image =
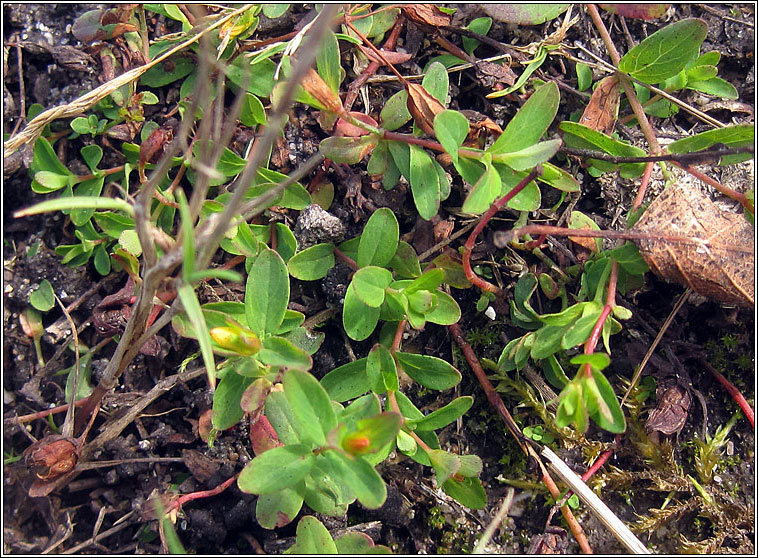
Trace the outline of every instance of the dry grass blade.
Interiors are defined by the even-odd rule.
[[[754,230],[742,215],[722,211],[712,202],[701,194],[689,188],[675,185],[668,188],[655,200],[635,226],[635,230],[646,232],[660,240],[636,240],[643,257],[653,272],[666,279],[687,286],[700,295],[726,303],[749,307],[754,305]],[[666,236],[689,237],[695,242],[691,245],[666,242]]]
[[[80,97],[69,104],[51,108],[43,112],[31,121],[24,130],[4,143],[4,159],[16,151],[24,144],[32,145],[46,126],[51,122],[57,119],[78,116],[109,95],[120,87],[137,79],[149,69],[197,41],[203,36],[248,9],[248,5],[234,11],[223,17],[205,29],[193,35],[185,41],[177,45],[149,63],[132,69],[122,74]]]

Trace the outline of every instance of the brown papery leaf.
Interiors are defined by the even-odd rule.
[[[393,65],[401,64],[411,59],[412,55],[409,53],[396,52],[383,49],[378,49],[382,57],[381,59],[372,49],[360,45],[356,45],[367,58],[373,62],[384,65],[385,61]]]
[[[612,134],[618,115],[620,96],[619,81],[616,76],[609,76],[602,79],[598,84],[592,95],[590,100],[581,117],[579,123],[598,131],[608,135]]]
[[[633,228],[650,234],[655,240],[636,240],[643,257],[652,271],[663,278],[687,286],[700,295],[726,303],[744,306],[754,306],[754,229],[742,215],[720,210],[712,201],[690,187],[674,185],[665,190],[650,206]],[[677,241],[667,237],[688,238],[690,242]]]
[[[436,115],[445,110],[445,107],[421,85],[406,82],[406,89],[408,93],[407,108],[418,126],[428,134],[434,136],[435,134],[433,126],[434,119]]]
[[[412,21],[423,26],[427,26],[438,27],[450,25],[451,19],[451,15],[444,13],[435,4],[407,4],[402,6],[403,13]]]
[[[338,95],[330,89],[326,83],[315,70],[309,68],[301,83],[303,88],[329,111],[335,113],[341,113],[343,109],[342,103]]]

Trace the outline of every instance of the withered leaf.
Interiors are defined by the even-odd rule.
[[[339,118],[335,126],[335,134],[339,136],[356,137],[367,135],[368,131],[341,118]],[[377,128],[378,124],[374,118],[366,114],[355,111],[351,111],[349,114],[356,119]]]
[[[579,123],[608,135],[612,133],[614,129],[618,115],[620,96],[619,82],[617,76],[609,76],[602,79],[598,84],[592,95],[590,100],[581,117]]]
[[[692,400],[690,393],[684,386],[674,385],[661,392],[656,408],[652,410],[645,424],[645,430],[654,442],[660,442],[660,435],[669,436],[678,434],[684,427]]]
[[[175,119],[169,119],[162,125],[154,130],[140,146],[139,157],[140,166],[144,166],[147,163],[153,163],[157,161],[163,153],[166,147],[173,139],[175,133],[178,129],[178,121]]]
[[[327,110],[334,113],[340,113],[343,109],[342,103],[338,95],[330,89],[327,84],[315,70],[309,69],[302,81],[301,84],[305,91],[316,99]]]
[[[516,82],[517,76],[507,64],[498,64],[493,62],[477,61],[475,64],[475,70],[477,78],[485,88],[494,89],[498,86],[512,86]]]
[[[450,25],[451,20],[451,16],[443,12],[434,4],[407,4],[402,6],[403,13],[412,21],[422,26],[440,27]]]
[[[365,47],[361,45],[357,45],[363,54],[371,61],[384,65],[385,60],[392,65],[405,63],[413,57],[410,53],[397,52],[383,49],[379,49],[383,59],[378,56],[372,49]]]
[[[421,85],[406,82],[406,89],[408,93],[407,108],[418,126],[428,134],[434,136],[435,134],[433,124],[436,115],[445,110],[445,107]]]
[[[721,210],[709,199],[691,187],[672,185],[654,200],[633,229],[651,234],[652,239],[636,241],[642,256],[652,271],[663,278],[687,286],[700,295],[726,303],[749,307],[754,305],[754,230],[742,215]],[[688,238],[688,243],[666,237]]]
[[[202,483],[206,482],[216,474],[221,467],[221,463],[206,456],[197,450],[185,449],[182,452],[182,458],[185,464],[195,478]]]

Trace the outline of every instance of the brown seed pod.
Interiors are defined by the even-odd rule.
[[[26,465],[34,470],[37,477],[43,480],[49,480],[71,471],[78,461],[78,449],[74,440],[58,434],[47,436],[39,440],[27,448],[23,453]]]

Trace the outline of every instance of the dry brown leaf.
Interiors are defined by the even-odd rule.
[[[451,15],[444,13],[435,4],[407,4],[402,6],[403,13],[412,21],[423,26],[427,26],[438,27],[450,25],[451,19]]]
[[[636,240],[642,255],[652,271],[663,278],[689,287],[696,293],[725,303],[746,306],[754,306],[754,230],[742,215],[723,211],[701,193],[689,187],[675,185],[668,188],[653,202],[635,226],[635,230],[649,233],[655,240]],[[691,242],[672,241],[666,237],[689,238]]]
[[[341,113],[343,109],[341,100],[337,94],[331,90],[327,84],[313,68],[308,70],[301,83],[302,87],[329,111],[337,114]]]
[[[620,96],[619,79],[615,76],[609,76],[602,79],[598,84],[592,95],[590,100],[581,117],[579,123],[598,131],[609,135],[613,132],[618,115]]]
[[[445,110],[445,107],[421,85],[406,82],[405,86],[408,92],[407,107],[410,113],[413,117],[417,125],[428,134],[434,136],[435,134],[433,126],[434,119],[436,115]]]
[[[379,49],[382,59],[372,50],[361,45],[357,45],[361,52],[371,61],[383,65],[387,62],[390,64],[397,65],[406,62],[412,58],[412,54],[408,53],[398,52],[387,50],[383,48]]]

